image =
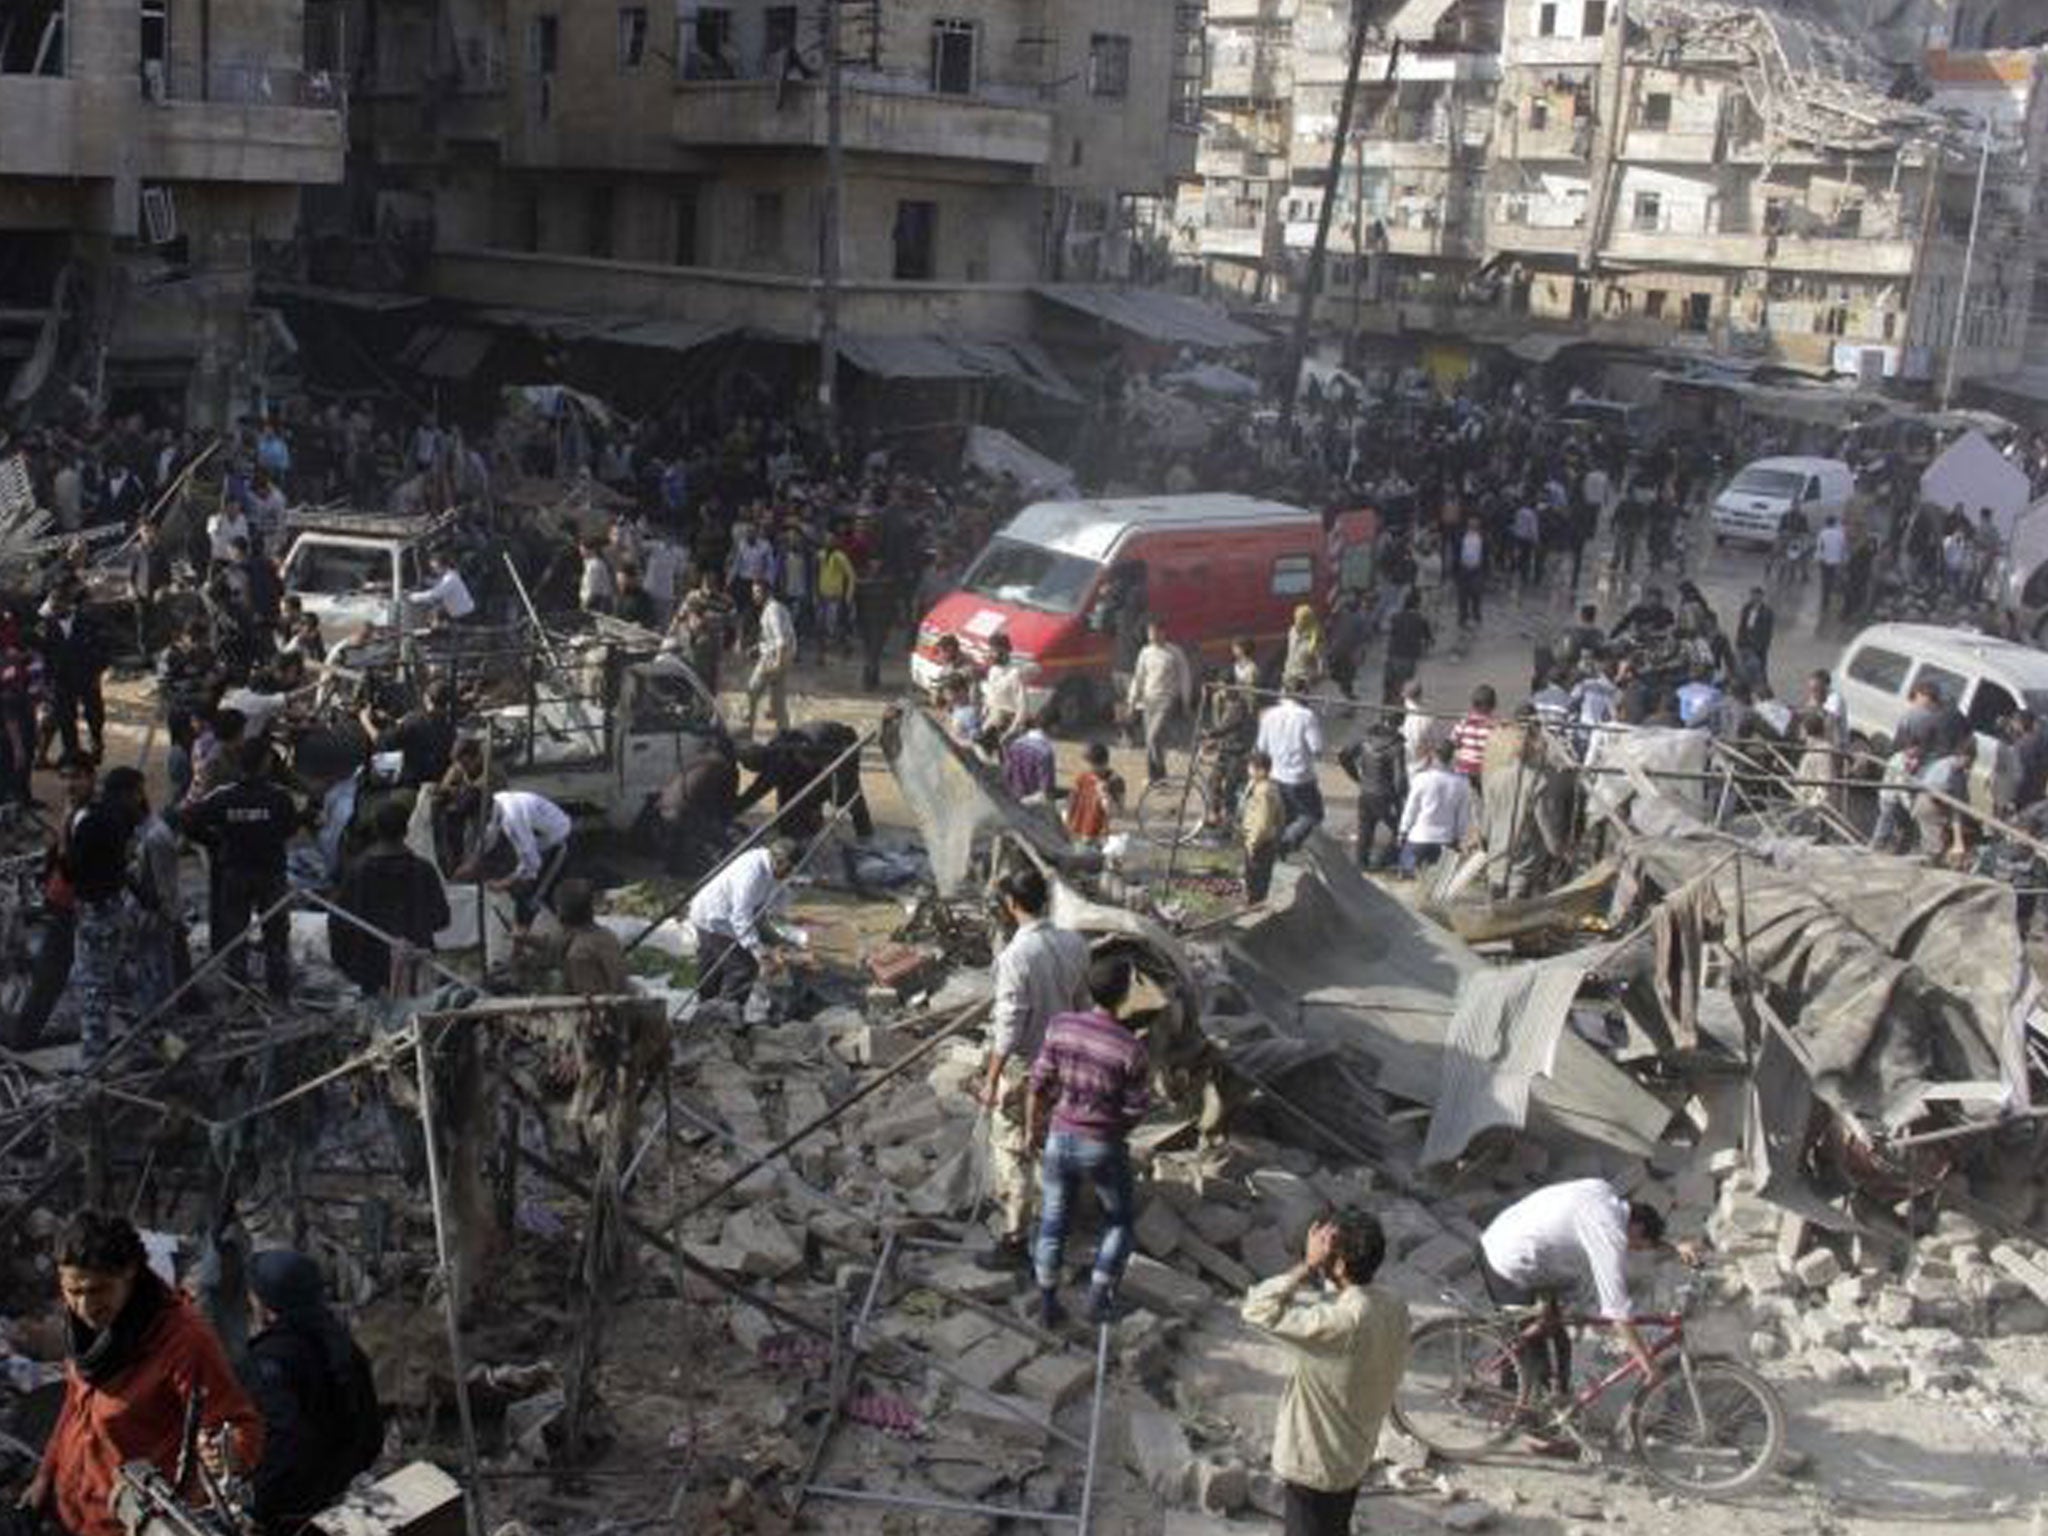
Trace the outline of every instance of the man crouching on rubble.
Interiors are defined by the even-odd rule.
[[[1309,1228],[1302,1262],[1251,1289],[1240,1311],[1247,1324],[1289,1346],[1290,1371],[1279,1409],[1271,1458],[1274,1471],[1284,1484],[1285,1536],[1342,1536],[1349,1532],[1357,1494],[1376,1452],[1379,1432],[1408,1357],[1409,1319],[1407,1304],[1391,1291],[1370,1285],[1385,1255],[1386,1240],[1379,1220],[1364,1211],[1349,1210]],[[1303,1300],[1296,1293],[1313,1282],[1318,1293]]]
[[[1043,873],[1028,867],[1007,873],[996,882],[996,898],[1015,932],[995,960],[991,1039],[984,1078],[976,1095],[990,1115],[990,1172],[994,1195],[1001,1208],[1004,1229],[986,1267],[1007,1270],[1019,1268],[1027,1257],[1032,1178],[1036,1161],[1036,1145],[1025,1136],[1025,1080],[1054,1016],[1087,1009],[1089,950],[1084,937],[1048,922],[1049,889]]]
[[[1127,1141],[1150,1109],[1149,1062],[1145,1044],[1118,1016],[1130,993],[1134,968],[1126,957],[1100,954],[1089,963],[1087,983],[1093,1010],[1054,1016],[1032,1070],[1025,1120],[1025,1141],[1034,1147],[1045,1132],[1050,1101],[1050,1129],[1042,1153],[1042,1219],[1034,1258],[1044,1326],[1054,1328],[1066,1317],[1058,1296],[1059,1275],[1074,1197],[1084,1177],[1093,1184],[1103,1223],[1094,1264],[1086,1315],[1091,1323],[1107,1321],[1134,1238],[1134,1191]]]
[[[59,1235],[55,1254],[69,1348],[64,1400],[38,1471],[20,1505],[44,1515],[70,1536],[125,1536],[108,1503],[123,1463],[146,1460],[168,1479],[177,1474],[186,1415],[194,1394],[203,1394],[198,1413],[200,1455],[216,1472],[224,1465],[220,1441],[229,1441],[233,1467],[245,1473],[256,1466],[265,1446],[261,1420],[230,1366],[221,1345],[192,1302],[149,1270],[141,1237],[125,1217],[89,1210],[73,1215]]]
[[[697,974],[696,994],[700,1001],[722,1000],[743,1008],[759,975],[781,963],[770,948],[781,939],[768,919],[796,862],[795,844],[779,839],[767,847],[758,847],[735,856],[721,871],[701,887],[688,906],[687,919],[695,933]]]

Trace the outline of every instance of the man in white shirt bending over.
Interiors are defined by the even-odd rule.
[[[493,794],[488,818],[475,858],[456,878],[475,879],[477,866],[502,843],[512,849],[515,861],[512,871],[489,882],[493,888],[510,892],[515,906],[515,935],[525,935],[536,915],[543,889],[563,861],[556,854],[564,852],[573,827],[569,815],[546,797],[527,791],[505,790]]]
[[[1552,1184],[1525,1197],[1495,1217],[1481,1236],[1481,1275],[1489,1296],[1499,1306],[1527,1306],[1540,1301],[1553,1317],[1560,1311],[1560,1297],[1592,1289],[1596,1315],[1614,1328],[1648,1383],[1659,1374],[1650,1352],[1634,1325],[1626,1272],[1626,1254],[1665,1247],[1663,1216],[1647,1204],[1628,1202],[1605,1180],[1591,1178]],[[1524,1370],[1534,1368],[1539,1382],[1563,1393],[1571,1389],[1571,1352],[1569,1334],[1560,1327],[1550,1337],[1551,1362],[1524,1361]],[[1698,1260],[1690,1244],[1678,1244],[1675,1251],[1687,1264]]]
[[[466,618],[475,612],[476,604],[462,576],[446,553],[438,551],[428,555],[428,567],[431,580],[427,588],[407,594],[407,601],[431,616],[437,610],[452,621]]]
[[[697,995],[702,1002],[717,998],[743,1008],[764,966],[777,964],[770,947],[781,940],[768,918],[795,863],[795,845],[783,840],[739,854],[695,894],[686,915],[696,937]]]
[[[1324,745],[1318,717],[1305,701],[1309,686],[1307,678],[1293,677],[1285,681],[1283,698],[1260,715],[1256,747],[1272,759],[1271,779],[1278,788],[1289,815],[1279,841],[1281,853],[1290,853],[1300,846],[1325,816],[1316,765]]]

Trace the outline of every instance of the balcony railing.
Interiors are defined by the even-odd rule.
[[[193,102],[340,110],[346,105],[342,79],[333,73],[280,66],[217,63],[206,66],[145,61],[141,67],[140,81],[143,97],[156,102]]]

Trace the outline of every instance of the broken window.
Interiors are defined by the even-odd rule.
[[[1595,37],[1602,35],[1607,28],[1607,0],[1585,0],[1582,25],[1582,36]]]
[[[1662,227],[1661,193],[1642,190],[1635,195],[1633,206],[1633,228],[1638,231],[1656,231]]]
[[[708,79],[731,79],[737,74],[732,61],[733,16],[731,10],[720,8],[702,8],[693,15],[679,18],[679,27],[687,28],[679,54],[684,59],[684,73],[687,78]]]
[[[1557,34],[1558,6],[1551,0],[1546,0],[1538,6],[1537,17],[1537,35],[1541,37],[1553,37]]]
[[[770,60],[795,51],[797,46],[799,21],[798,8],[793,5],[776,5],[768,7],[765,13],[764,54]]]
[[[146,99],[160,102],[169,99],[170,35],[169,0],[142,0],[140,8],[140,70],[143,93]]]
[[[932,23],[931,46],[931,90],[938,94],[969,95],[974,90],[977,23],[971,20],[939,19]]]
[[[55,77],[65,75],[65,0],[16,0],[13,4],[0,5],[0,74],[29,74]]]
[[[1645,296],[1644,312],[1647,318],[1662,319],[1665,313],[1666,291],[1661,289],[1650,289]]]
[[[747,254],[752,258],[769,259],[780,257],[783,239],[783,195],[779,192],[757,192],[751,195],[747,232]]]
[[[618,14],[618,68],[622,73],[636,71],[644,64],[648,26],[648,12],[645,6],[620,7]]]
[[[1668,92],[1652,92],[1645,97],[1642,108],[1641,127],[1648,131],[1661,132],[1670,130],[1672,116],[1672,95]]]
[[[1537,97],[1529,102],[1529,128],[1535,132],[1540,132],[1547,128],[1549,116],[1549,104],[1546,98]]]
[[[559,32],[559,18],[553,14],[539,14],[531,18],[529,29],[529,69],[539,75],[550,76],[556,73],[558,62]]]
[[[1091,36],[1089,59],[1089,88],[1091,94],[1100,97],[1121,98],[1128,93],[1131,50],[1131,39],[1126,35],[1097,33]]]
[[[1712,308],[1712,293],[1693,293],[1688,296],[1682,328],[1689,332],[1706,333],[1710,327]]]
[[[893,276],[900,281],[932,281],[936,274],[935,247],[937,205],[934,201],[904,200],[898,202],[893,232]]]

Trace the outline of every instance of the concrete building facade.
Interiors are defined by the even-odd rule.
[[[0,12],[0,304],[9,322],[0,332],[0,369],[9,402],[19,405],[70,381],[107,406],[131,389],[181,395],[194,424],[217,423],[256,387],[267,341],[251,312],[259,255],[296,234],[302,187],[341,181],[345,146],[344,102],[338,80],[307,65],[308,11],[304,0],[50,0],[25,0]],[[316,6],[311,31],[325,20]]]
[[[612,0],[353,0],[357,97],[348,217],[358,239],[406,232],[432,250],[426,286],[446,298],[509,293],[533,308],[580,311],[617,307],[804,338],[815,335],[825,224],[829,111],[822,3],[624,4]],[[961,7],[930,0],[840,4],[843,174],[839,253],[851,323],[880,334],[1017,325],[1029,284],[1125,277],[1150,211],[1195,164],[1199,18],[1146,0],[997,0]]]
[[[1544,361],[1575,342],[1680,350],[1931,385],[1998,373],[2016,368],[2024,351],[2048,200],[2039,195],[2048,136],[2039,46],[2020,46],[2016,29],[2048,26],[2034,9],[1979,1],[1937,14],[1886,9],[1879,24],[1852,36],[1801,0],[1750,6],[1671,0],[1411,0],[1371,9],[1354,123],[1337,176],[1320,316],[1336,332],[1508,345],[1527,361]],[[1202,183],[1183,198],[1208,218],[1182,222],[1179,251],[1213,291],[1282,299],[1302,277],[1326,187],[1353,8],[1348,0],[1293,0],[1284,42],[1267,67],[1292,90],[1274,109],[1288,121],[1287,165],[1262,164],[1279,200],[1279,239],[1230,250],[1216,232],[1213,142],[1235,146],[1242,135],[1212,64]],[[1992,125],[1983,201],[1976,199],[1983,122]],[[1212,61],[1220,31],[1239,23],[1211,17]],[[1894,90],[1903,70],[1917,89]]]

